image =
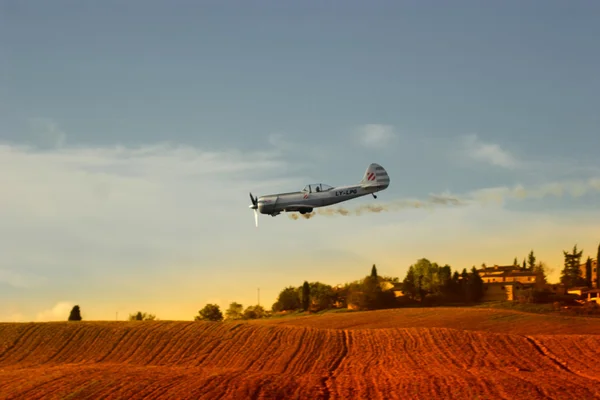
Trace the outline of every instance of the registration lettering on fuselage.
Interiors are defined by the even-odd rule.
[[[357,189],[348,189],[344,190],[336,191],[335,194],[337,196],[349,195],[353,194],[357,194]]]

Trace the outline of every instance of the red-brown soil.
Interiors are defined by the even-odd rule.
[[[537,314],[508,310],[479,308],[439,307],[434,308],[404,308],[388,310],[336,313],[330,313],[293,317],[285,317],[252,321],[252,323],[298,326],[332,329],[375,329],[420,327],[431,328],[437,327],[527,335],[540,334],[600,334],[600,318],[563,316],[548,314]]]
[[[0,323],[0,398],[48,399],[57,398],[199,398],[288,398],[319,399],[323,398],[420,399],[461,398],[600,399],[600,370],[596,366],[600,351],[600,320],[592,318],[558,318],[506,311],[501,312],[472,309],[410,309],[277,319],[247,323],[227,323],[155,321],[142,322]]]

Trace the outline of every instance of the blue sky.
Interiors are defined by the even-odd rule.
[[[375,262],[382,274],[404,277],[408,266],[423,256],[460,270],[471,265],[511,263],[515,255],[522,259],[531,248],[559,274],[563,251],[576,243],[594,258],[599,241],[600,129],[600,54],[595,50],[600,9],[598,2],[454,2],[451,8],[436,2],[238,2],[147,1],[37,2],[0,1],[0,177],[5,189],[0,197],[0,320],[64,319],[72,304],[80,304],[85,319],[109,319],[139,310],[155,313],[161,319],[190,319],[208,302],[254,304],[259,286],[262,304],[270,307],[283,287],[317,279],[334,285],[363,277]],[[391,185],[376,201],[367,197],[343,205],[348,208],[374,203],[388,205],[392,211],[348,216],[317,216],[309,220],[262,216],[256,230],[248,196],[300,189],[307,183],[321,182],[333,185],[357,182],[370,162],[381,163],[391,176]],[[450,194],[470,201],[468,206],[419,209],[397,205],[408,198],[426,201],[430,194]]]

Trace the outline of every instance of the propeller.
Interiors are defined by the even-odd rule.
[[[254,210],[255,220],[255,224],[257,228],[258,226],[258,210],[257,212],[258,205],[257,198],[258,197],[254,198],[251,193],[249,193],[251,201],[252,201],[252,205],[251,205],[248,207]]]

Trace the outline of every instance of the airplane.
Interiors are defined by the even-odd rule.
[[[385,190],[389,185],[390,179],[385,169],[380,165],[372,162],[368,167],[362,179],[358,184],[333,187],[322,183],[306,185],[302,191],[274,194],[257,197],[253,197],[252,192],[249,193],[252,204],[248,207],[254,210],[256,227],[258,227],[258,212],[275,217],[282,212],[297,212],[304,214],[312,212],[314,208],[328,206],[370,194],[376,199],[375,192]]]

